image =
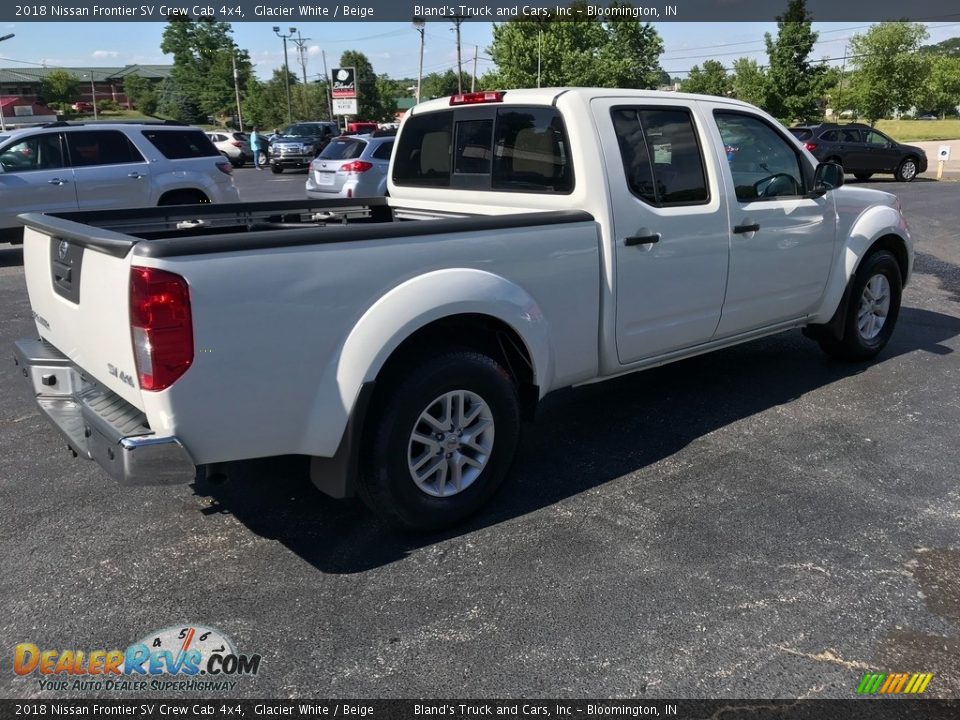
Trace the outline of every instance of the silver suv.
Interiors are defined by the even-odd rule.
[[[92,209],[105,209],[215,202],[239,202],[239,195],[233,181],[231,164],[220,153],[201,129],[167,121],[154,123],[100,123],[90,124],[58,122],[0,134],[0,241],[19,242],[22,238],[22,227],[17,219],[19,213]]]
[[[379,131],[373,134],[335,137],[310,164],[305,187],[307,198],[320,199],[335,197],[381,197],[386,195],[389,163],[395,139],[395,132]]]

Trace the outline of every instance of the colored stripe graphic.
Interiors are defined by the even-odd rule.
[[[867,673],[863,677],[856,690],[857,694],[923,694],[934,676],[930,673]]]

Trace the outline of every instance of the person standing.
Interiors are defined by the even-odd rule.
[[[254,168],[259,171],[261,168],[260,159],[261,161],[260,152],[260,148],[261,140],[257,126],[253,126],[249,139],[250,146],[253,153]]]

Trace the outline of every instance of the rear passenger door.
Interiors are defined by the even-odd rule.
[[[729,246],[728,209],[721,194],[714,162],[707,153],[699,121],[687,104],[662,101],[650,105],[638,104],[635,99],[602,98],[594,100],[591,107],[600,133],[611,196],[616,263],[616,336],[619,361],[625,364],[709,341],[719,322],[726,284]]]
[[[65,133],[67,145],[77,184],[77,193],[80,209],[99,209],[140,207],[151,205],[150,167],[141,154],[128,139],[125,134],[117,130],[77,130]]]

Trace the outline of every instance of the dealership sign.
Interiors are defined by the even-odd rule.
[[[357,97],[356,76],[356,69],[352,67],[345,68],[332,68],[332,97],[335,99],[351,99]]]
[[[357,99],[354,98],[350,99],[336,99],[333,101],[334,113],[336,115],[357,115],[358,113]]]

